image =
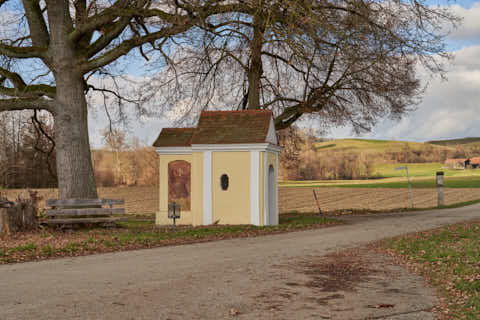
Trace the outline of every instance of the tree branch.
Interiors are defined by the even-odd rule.
[[[39,47],[47,47],[49,42],[49,36],[46,24],[43,15],[42,11],[39,4],[39,0],[22,0],[25,12],[29,26],[30,33],[33,45]]]
[[[16,98],[12,99],[0,99],[0,112],[7,111],[33,110],[46,110],[52,113],[55,113],[55,102],[52,100],[48,100],[44,98],[29,98],[23,99]]]
[[[128,17],[123,17],[110,28],[100,37],[93,43],[89,46],[87,50],[87,55],[89,59],[102,50],[116,38],[122,33],[125,28],[129,23],[131,19]]]
[[[26,59],[35,58],[44,58],[47,51],[46,48],[31,46],[33,47],[19,47],[11,46],[4,44],[0,43],[0,54],[12,58]]]
[[[9,96],[13,97],[26,98],[36,98],[46,96],[51,98],[55,98],[57,88],[43,84],[27,85],[24,81],[19,74],[0,68],[0,76],[1,76],[8,80],[13,84],[14,88],[2,87],[0,85],[0,93]]]
[[[181,23],[178,25],[140,37],[130,39],[124,41],[119,45],[113,49],[107,52],[101,56],[86,63],[81,66],[80,69],[83,74],[96,69],[107,65],[122,56],[128,54],[129,51],[143,44],[151,42],[156,40],[162,38],[175,35],[186,31],[194,24],[187,19],[185,19],[183,24]]]
[[[69,36],[69,40],[73,43],[78,42],[83,36],[87,34],[91,34],[93,31],[98,30],[103,26],[105,26],[111,23],[118,17],[122,8],[128,9],[128,0],[118,0],[115,4],[99,13],[92,16],[84,20],[84,23],[76,27],[76,28]],[[130,19],[134,15],[137,8],[133,7],[128,10]]]

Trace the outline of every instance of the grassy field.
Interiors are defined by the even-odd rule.
[[[475,144],[476,145],[480,145],[480,137],[467,137],[469,138],[454,139],[444,140],[440,140],[428,141],[427,143],[438,145],[446,146],[467,145]]]
[[[280,182],[280,187],[291,187],[296,188],[307,187],[309,188],[314,187],[325,188],[329,187],[348,188],[401,188],[408,188],[408,184],[406,176],[404,177],[398,177],[379,179],[351,180],[332,180],[310,181],[286,181]],[[480,175],[475,175],[473,176],[446,176],[444,180],[445,187],[450,188],[480,188]],[[433,176],[421,177],[415,176],[411,178],[411,183],[413,188],[436,188],[436,178]]]
[[[480,170],[476,170],[468,169],[464,170],[456,169],[444,169],[443,164],[439,163],[412,163],[404,164],[401,163],[397,164],[384,164],[376,166],[374,175],[380,177],[406,177],[406,170],[396,170],[394,169],[403,166],[408,166],[409,174],[412,177],[434,177],[438,171],[443,171],[447,177],[457,177],[480,176]]]
[[[379,177],[374,179],[352,180],[331,180],[309,181],[283,181],[279,183],[283,187],[329,187],[360,188],[408,188],[406,170],[395,170],[396,167],[408,166],[409,174],[413,188],[436,188],[436,172],[441,171],[445,173],[445,186],[448,188],[480,188],[480,169],[468,169],[464,170],[444,169],[442,164],[438,163],[399,163],[397,164],[382,164],[376,166],[374,176]]]
[[[432,231],[415,234],[390,240],[385,243],[387,249],[413,270],[420,273],[427,278],[429,282],[438,288],[443,297],[439,310],[445,319],[480,319],[480,222],[477,222],[446,227]]]
[[[355,139],[338,139],[329,141],[316,143],[315,146],[316,150],[327,151],[346,151],[351,152],[374,153],[383,153],[389,151],[401,151],[407,146],[412,150],[423,150],[428,145],[435,149],[442,150],[454,150],[454,148],[446,146],[417,142],[411,142],[387,140],[356,139]]]

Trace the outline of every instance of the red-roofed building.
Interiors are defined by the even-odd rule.
[[[475,169],[480,168],[480,157],[473,157],[469,159],[468,159],[466,163],[466,167],[469,168]]]
[[[169,167],[176,162],[181,161],[190,165],[191,169],[189,211],[182,212],[179,222],[183,224],[206,225],[214,223],[231,224],[278,225],[278,154],[281,149],[278,144],[272,112],[263,110],[247,110],[243,111],[202,111],[196,128],[163,128],[154,144],[160,157],[160,210],[157,214],[156,224],[168,224],[168,205],[173,200],[169,198]]]
[[[444,163],[445,168],[456,169],[464,169],[466,168],[466,164],[468,160],[469,159],[446,159]]]

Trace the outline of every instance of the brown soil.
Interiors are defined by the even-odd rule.
[[[378,188],[315,188],[322,210],[327,211],[334,211],[346,209],[367,209],[379,211],[410,207],[410,199],[408,189]],[[279,204],[280,212],[296,211],[301,212],[315,212],[318,210],[313,196],[313,188],[301,187],[303,188],[281,188],[279,192]],[[445,191],[445,203],[446,205],[480,199],[480,189],[476,188],[453,188],[447,189]],[[431,189],[413,189],[413,199],[415,208],[429,208],[437,206],[437,190],[433,188]]]
[[[377,188],[335,188],[316,188],[320,204],[323,211],[336,211],[346,209],[365,209],[379,211],[410,207],[410,201],[408,189]],[[99,196],[103,198],[124,199],[127,213],[132,214],[154,214],[158,209],[159,196],[158,187],[152,186],[141,186],[139,187],[113,187],[99,188]],[[312,192],[313,188],[302,187],[300,188],[279,188],[279,207],[280,213],[293,211],[304,212],[318,212]],[[466,189],[453,188],[445,190],[445,205],[480,199],[480,189],[476,188]],[[413,196],[415,208],[430,208],[437,206],[437,189],[413,189]],[[45,199],[58,197],[56,189],[38,189],[39,196],[43,198],[39,206],[44,207]],[[20,195],[26,197],[29,193],[24,189],[3,190],[9,199],[13,200]]]

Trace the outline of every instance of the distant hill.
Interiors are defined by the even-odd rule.
[[[324,142],[319,142],[315,143],[315,149],[318,151],[341,151],[369,153],[382,153],[388,151],[401,151],[408,147],[410,150],[421,151],[427,148],[432,148],[438,150],[446,150],[451,151],[455,149],[453,147],[429,143],[413,142],[404,141],[384,140],[362,139],[337,139]]]
[[[480,144],[480,137],[468,137],[466,138],[458,139],[440,140],[436,140],[425,142],[431,144],[445,146],[452,146],[468,144]]]

